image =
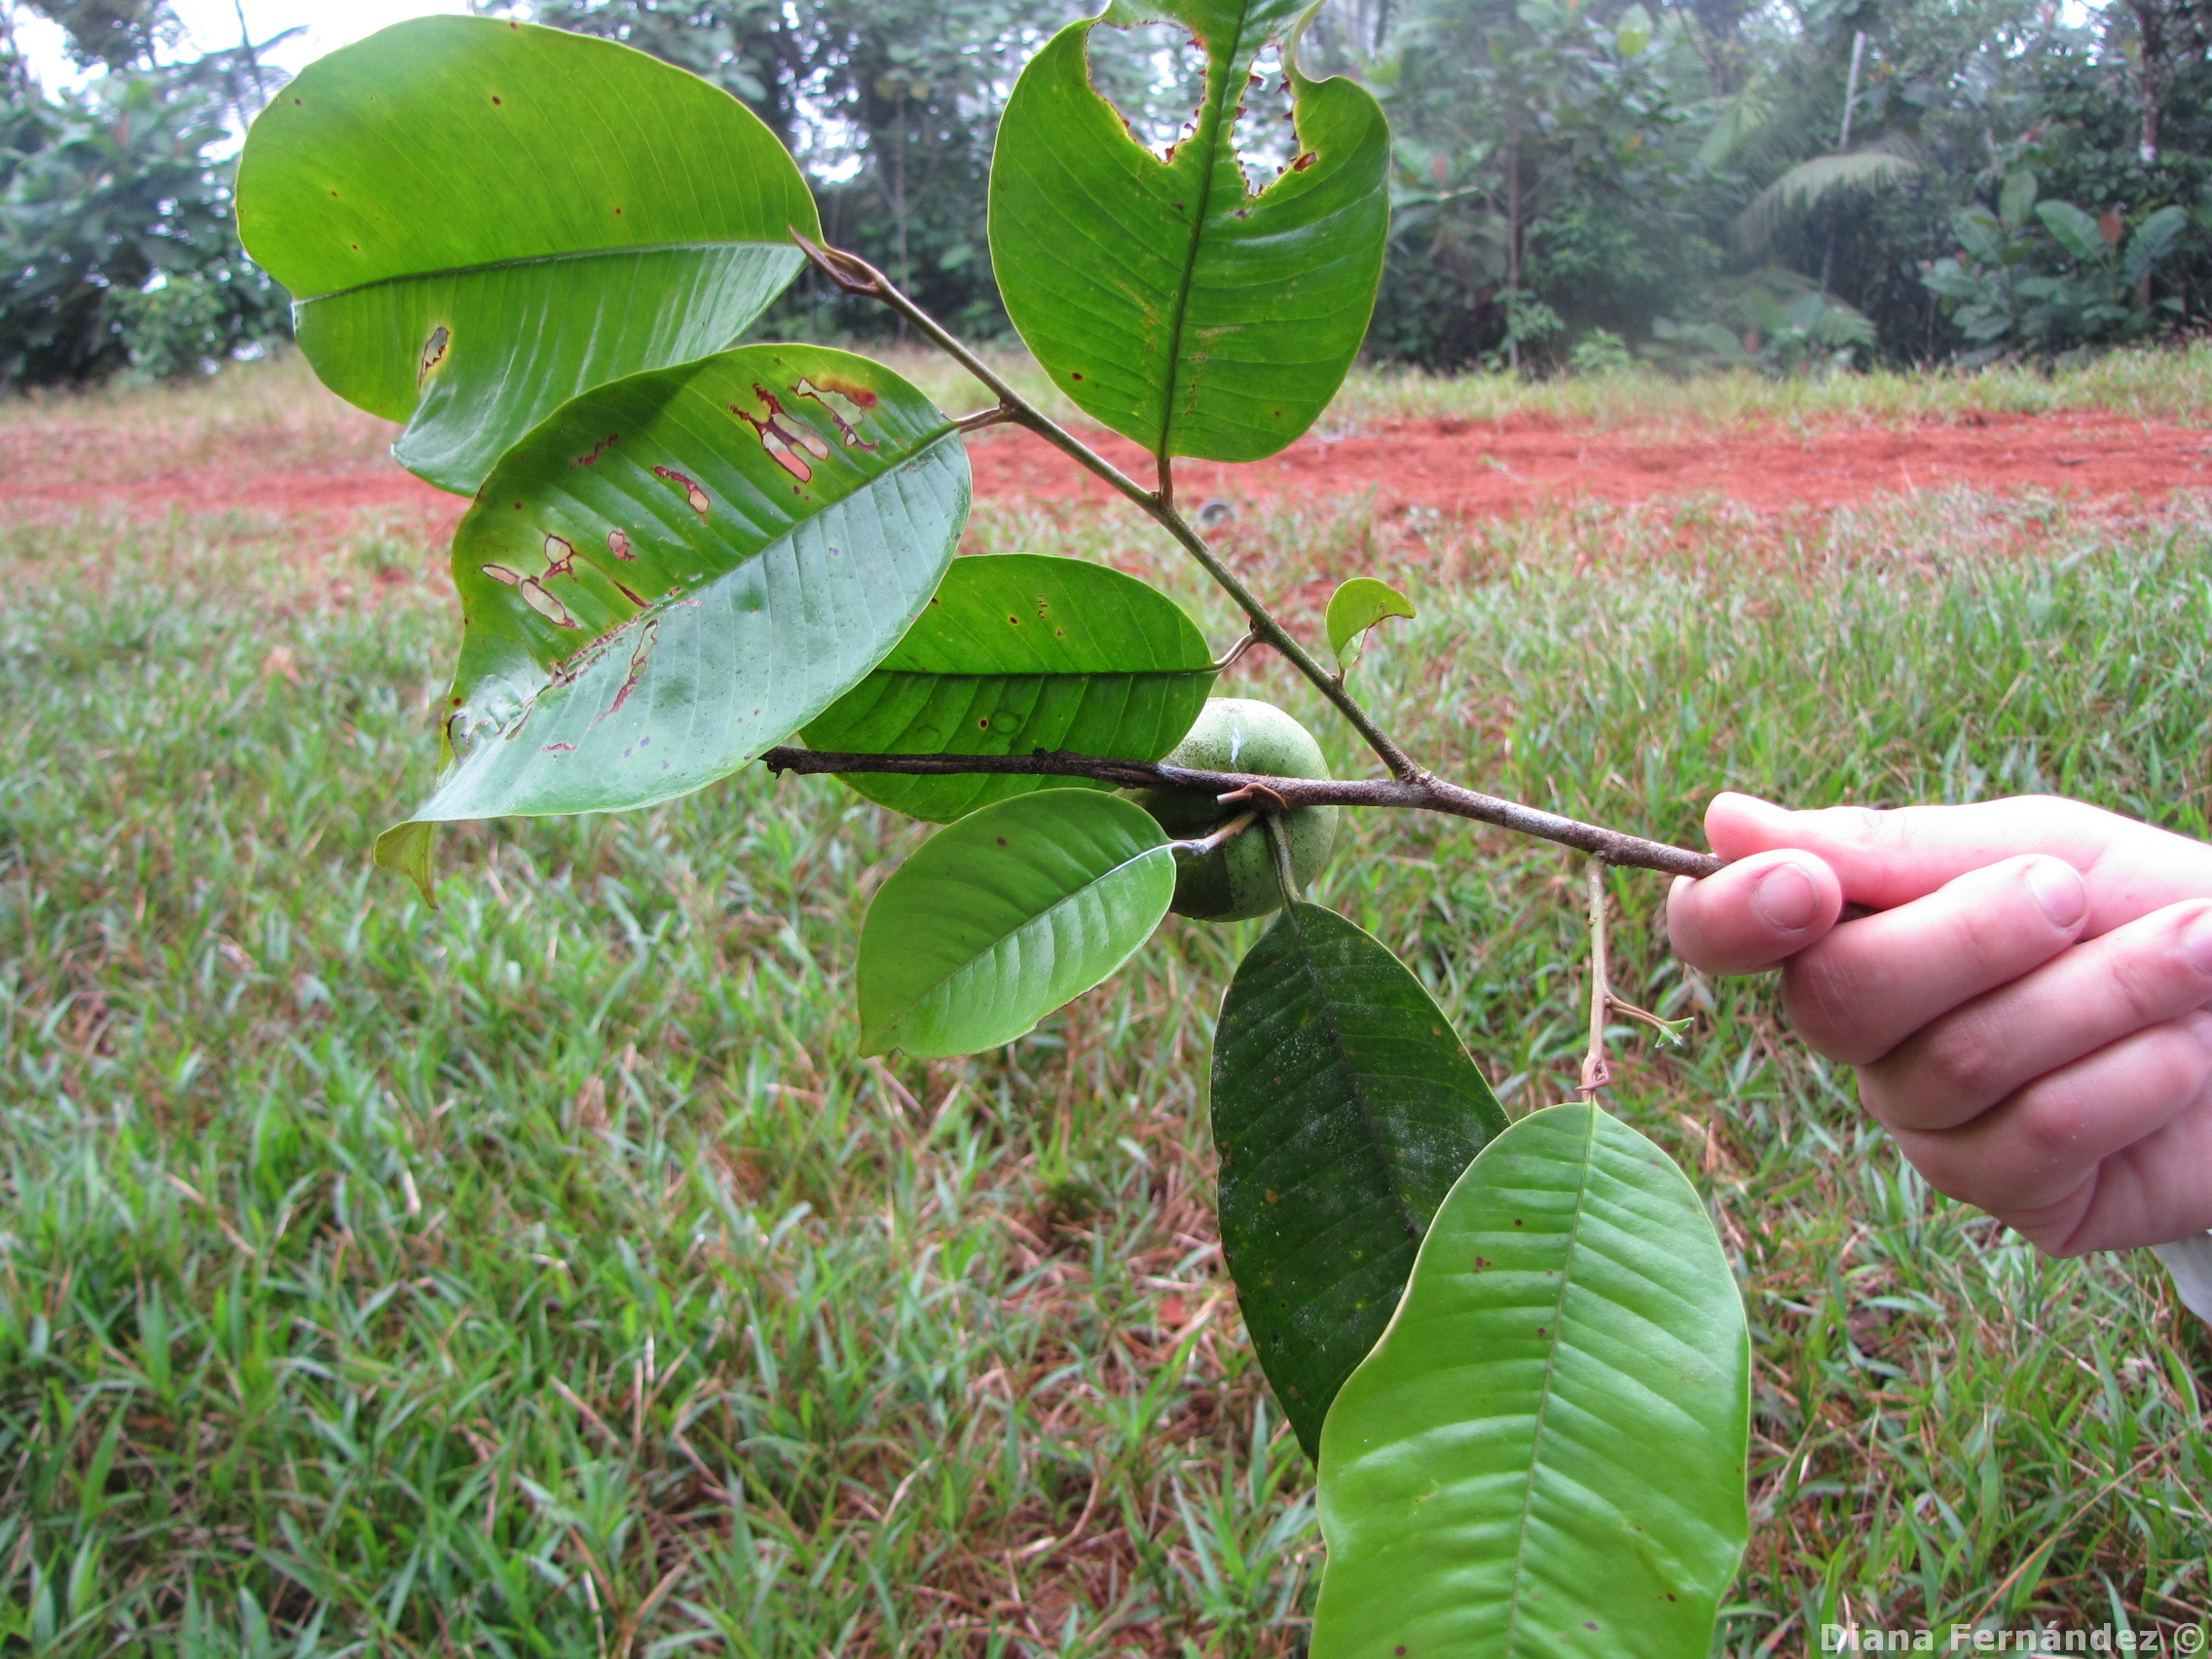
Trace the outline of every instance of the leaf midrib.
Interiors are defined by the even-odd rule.
[[[297,304],[306,305],[348,297],[398,284],[548,265],[604,259],[627,255],[691,251],[709,251],[737,247],[782,248],[790,245],[783,241],[742,238],[728,238],[698,240],[612,245],[397,274],[298,299]]]
[[[815,510],[791,522],[782,532],[756,546],[692,588],[657,598],[608,634],[581,646],[569,656],[546,660],[533,650],[528,658],[546,678],[522,700],[524,717],[555,683],[552,669],[558,663],[571,661],[588,651],[601,650],[644,621],[657,619],[719,584],[793,536],[830,508],[858,498],[878,486],[890,483],[896,470],[924,459],[930,451],[949,437],[957,438],[957,429],[949,421],[899,455],[874,474],[861,478],[854,488],[838,496],[825,496]]]
[[[1078,887],[1067,891],[1048,906],[1031,914],[993,940],[982,949],[928,984],[910,1003],[907,1012],[893,1021],[884,1034],[891,1038],[928,999],[1002,948],[1008,940],[1122,871],[1169,849],[1164,841],[1119,862]]]
[[[1302,963],[1315,987],[1316,999],[1328,1035],[1350,1085],[1350,1091],[1369,1142],[1382,1167],[1410,1237],[1417,1241],[1426,1233],[1425,1223],[1416,1214],[1386,1150],[1358,1069],[1342,1035],[1324,980],[1317,968],[1296,903],[1286,909],[1299,941]]]
[[[1182,278],[1175,296],[1174,321],[1166,356],[1161,424],[1155,462],[1163,476],[1169,463],[1169,443],[1176,420],[1175,398],[1178,389],[1181,348],[1187,324],[1196,273],[1210,207],[1210,198],[1223,141],[1222,108],[1235,75],[1236,55],[1244,42],[1244,29],[1249,17],[1250,0],[1246,0],[1239,12],[1229,50],[1223,55],[1221,74],[1211,90],[1205,117],[1211,121],[1210,140],[1201,159],[1202,172]]]
[[[1600,1111],[1593,1101],[1585,1105],[1585,1128],[1572,1219],[1569,1225],[1550,1330],[1551,1336],[1534,1419],[1521,1513],[1516,1526],[1516,1545],[1501,1659],[1513,1659],[1519,1614],[1523,1605],[1524,1565],[1536,1479],[1543,1462],[1541,1451],[1548,1424],[1548,1408],[1553,1396],[1559,1357],[1563,1345],[1562,1312],[1571,1281],[1580,1225],[1585,1212]]]

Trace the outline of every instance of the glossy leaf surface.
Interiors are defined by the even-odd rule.
[[[1413,618],[1416,612],[1406,596],[1390,585],[1371,577],[1353,577],[1341,584],[1331,598],[1326,612],[1325,623],[1332,649],[1342,663],[1348,645],[1364,633],[1387,617]]]
[[[446,730],[456,758],[418,821],[626,808],[670,798],[725,775],[813,718],[869,671],[899,640],[940,583],[965,521],[971,485],[966,455],[944,416],[884,366],[826,348],[752,347],[603,386],[573,400],[506,455],[456,534],[453,568],[466,627]]]
[[[394,455],[435,485],[469,495],[507,447],[571,395],[611,379],[698,357],[726,346],[791,279],[802,261],[789,231],[819,232],[816,207],[796,166],[764,125],[732,96],[692,75],[616,43],[490,18],[429,18],[397,24],[311,64],[254,123],[240,161],[239,227],[249,253],[296,294],[299,343],[327,386],[363,409],[408,424]]]
[[[924,1057],[967,1053],[1014,1041],[1048,1014],[1107,978],[1141,945],[1162,919],[1173,892],[1174,869],[1165,835],[1144,810],[1116,796],[1088,792],[1051,791],[1019,795],[983,808],[937,833],[883,884],[864,923],[857,973],[865,1053],[898,1048]]]
[[[1101,19],[1117,25],[1163,19],[1188,28],[1204,49],[1208,78],[1195,131],[1164,160],[1138,142],[1089,79],[1087,55],[1092,19],[1061,29],[1021,73],[1000,127],[991,178],[990,237],[996,276],[1011,318],[1058,387],[1091,417],[1155,453],[1243,462],[1272,455],[1299,437],[1326,406],[1358,350],[1371,314],[1387,235],[1387,127],[1374,97],[1346,79],[1308,80],[1286,47],[1297,154],[1282,174],[1255,194],[1235,153],[1235,130],[1255,57],[1292,24],[1301,0],[1171,0],[1160,5],[1118,4]]]
[[[1104,566],[1064,558],[1016,554],[956,559],[928,607],[882,665],[804,730],[804,739],[814,749],[891,754],[1006,754],[1054,750],[1120,758],[1158,759],[1178,743],[1201,709],[1215,675],[1205,640],[1178,605],[1146,584]],[[870,800],[925,820],[947,823],[985,804],[1044,787],[1110,788],[1079,780],[1010,777],[911,778],[864,773],[844,780]]]
[[[1698,1194],[1659,1148],[1599,1108],[1568,1103],[1524,1118],[1490,1145],[1461,1178],[1431,1224],[1400,1309],[1380,1345],[1341,1389],[1323,1431],[1318,1506],[1329,1552],[1311,1645],[1314,1659],[1385,1659],[1396,1652],[1537,1659],[1703,1659],[1748,1535],[1746,1482],[1750,1367],[1746,1321],[1734,1279]]]
[[[1213,1057],[1212,1124],[1220,1161],[1220,1232],[1243,1316],[1273,1390],[1309,1456],[1317,1454],[1325,1415],[1342,1382],[1371,1350],[1395,1309],[1429,1220],[1472,1159],[1506,1125],[1502,1110],[1427,990],[1386,947],[1346,919],[1315,904],[1288,905],[1239,966],[1222,1006]]]

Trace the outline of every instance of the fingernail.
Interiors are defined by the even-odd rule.
[[[2200,974],[2212,977],[2212,909],[2198,913],[2187,926],[2181,940],[2181,948],[2186,959]]]
[[[2026,880],[2032,894],[2054,926],[2069,927],[2082,918],[2085,908],[2085,894],[2080,877],[2070,866],[2055,859],[2042,858],[2034,861],[2028,869]]]
[[[1780,932],[1792,933],[1808,927],[1818,911],[1819,896],[1812,881],[1800,867],[1782,863],[1769,869],[1755,885],[1751,898],[1752,908],[1765,923]]]

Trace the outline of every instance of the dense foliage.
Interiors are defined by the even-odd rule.
[[[1616,0],[1342,0],[1312,25],[1309,55],[1375,91],[1393,124],[1394,235],[1368,352],[1426,364],[1600,368],[1641,357],[1674,369],[1751,363],[1776,373],[1838,364],[2046,355],[2194,330],[2212,305],[2212,60],[2189,0],[2116,1],[2075,24],[2038,0],[1943,0],[1756,10],[1725,0],[1657,11]],[[53,4],[84,58],[111,74],[56,100],[11,66],[0,157],[7,214],[0,228],[0,384],[92,380],[128,364],[160,375],[216,358],[281,324],[279,297],[237,256],[222,142],[265,91],[237,53],[163,67],[162,4]],[[1005,312],[978,234],[998,122],[1019,64],[1078,9],[1064,0],[507,0],[516,15],[637,45],[738,94],[802,163],[831,242],[863,252],[937,314],[977,335],[1005,329]],[[1092,70],[1139,133],[1163,150],[1187,128],[1200,68],[1175,30],[1138,25],[1094,37]],[[863,338],[901,326],[809,276],[763,319],[773,334]],[[2042,212],[2005,221],[2000,195],[2025,172],[2040,203],[2067,203],[2099,222],[2109,260],[2055,233]],[[1238,147],[1269,166],[1281,109],[1272,82],[1249,103]],[[2167,207],[2150,269],[2131,273],[2125,238]]]

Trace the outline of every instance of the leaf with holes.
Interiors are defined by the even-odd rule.
[[[1338,586],[1326,608],[1325,625],[1334,654],[1344,666],[1347,647],[1362,635],[1388,617],[1414,618],[1415,611],[1406,596],[1386,583],[1371,577],[1354,577]]]
[[[1156,454],[1245,462],[1273,454],[1303,434],[1330,401],[1364,338],[1380,277],[1387,230],[1388,129],[1373,96],[1347,79],[1309,80],[1296,68],[1294,40],[1283,47],[1295,127],[1295,154],[1279,176],[1255,193],[1236,153],[1236,130],[1258,55],[1291,25],[1301,0],[1120,0],[1105,16],[1064,27],[1022,71],[1000,126],[990,183],[990,238],[995,270],[1009,315],[1056,385],[1090,416]],[[1089,80],[1087,48],[1097,21],[1120,25],[1160,20],[1187,26],[1206,54],[1206,86],[1194,132],[1161,160],[1139,142]]]
[[[885,367],[835,350],[762,345],[614,382],[572,400],[507,453],[457,531],[452,561],[466,629],[445,726],[453,762],[416,822],[627,808],[673,797],[724,776],[818,715],[893,648],[941,579],[967,517],[971,476],[957,431],[920,393]]]
[[[1088,792],[1053,791],[1018,795],[983,808],[935,834],[882,885],[864,922],[857,971],[865,1054],[900,1048],[921,1057],[962,1054],[996,1047],[1027,1033],[1041,1017],[1110,977],[1145,941],[1165,914],[1174,889],[1174,866],[1167,838],[1148,813],[1124,799]]]
[[[1471,1161],[1506,1124],[1495,1098],[1426,989],[1389,950],[1351,922],[1322,907],[1301,902],[1288,906],[1242,961],[1222,1006],[1213,1057],[1212,1123],[1220,1164],[1220,1233],[1243,1317],[1275,1394],[1309,1456],[1318,1453],[1324,1417],[1343,1381],[1365,1358],[1391,1316],[1431,1216]]]
[[[890,754],[1009,754],[1051,750],[1119,758],[1155,760],[1174,748],[1198,715],[1215,674],[1205,640],[1179,606],[1147,584],[1106,567],[1067,558],[1015,554],[956,559],[928,608],[878,669],[805,728],[804,741],[818,750]],[[927,778],[857,773],[843,780],[868,798],[918,818],[944,824],[994,800],[1049,787],[1111,788],[1086,780],[982,776]]]
[[[803,260],[789,232],[819,233],[817,210],[799,169],[766,127],[732,96],[692,75],[619,44],[501,19],[450,17],[404,21],[311,64],[254,123],[240,161],[240,233],[251,256],[297,295],[297,339],[325,385],[361,408],[407,424],[394,456],[436,486],[470,495],[508,446],[572,395],[612,379],[699,357],[726,346],[789,282]]]
[[[1746,1498],[1750,1364],[1746,1320],[1735,1281],[1700,1197],[1661,1149],[1598,1107],[1571,1103],[1533,1113],[1493,1141],[1457,1182],[1428,1229],[1401,1305],[1382,1342],[1340,1390],[1322,1434],[1318,1503],[1328,1553],[1311,1642],[1312,1659],[1367,1659],[1395,1653],[1515,1654],[1530,1659],[1705,1659],[1719,1599],[1732,1583],[1749,1531]]]

